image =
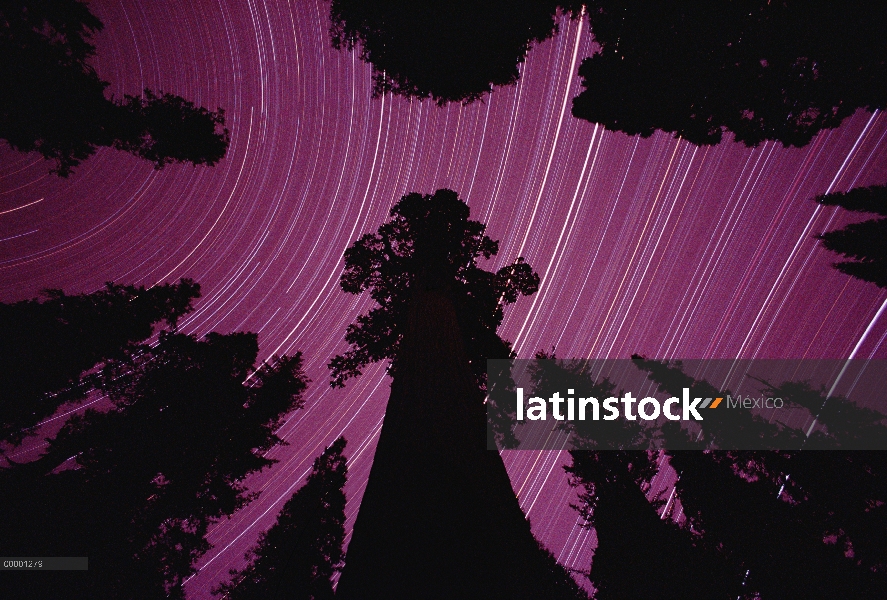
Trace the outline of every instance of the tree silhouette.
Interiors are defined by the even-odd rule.
[[[882,542],[887,536],[887,452],[879,450],[855,451],[840,450],[850,444],[857,448],[887,438],[887,427],[884,415],[868,408],[861,407],[841,396],[829,396],[824,388],[815,389],[806,382],[784,382],[778,385],[767,384],[763,391],[767,394],[783,398],[786,402],[808,409],[826,429],[827,433],[815,430],[808,441],[807,448],[828,450],[824,452],[798,452],[790,455],[790,462],[782,469],[791,476],[785,484],[790,494],[803,497],[804,501],[794,506],[806,512],[805,521],[821,523],[823,530],[829,532],[835,547],[852,549],[852,562],[869,575],[857,585],[868,585],[861,595],[876,596],[887,590],[887,546]]]
[[[162,321],[173,328],[181,317],[192,310],[192,303],[199,295],[199,285],[183,278],[178,284],[168,284],[151,288],[107,284],[105,289],[90,294],[66,295],[60,290],[47,290],[44,301],[32,300],[0,305],[0,435],[0,441],[18,444],[31,427],[50,416],[65,402],[80,400],[90,388],[88,381],[81,382],[81,375],[104,361],[121,358],[154,333],[153,326]]]
[[[229,143],[229,133],[224,127],[223,110],[212,112],[178,96],[145,90],[143,97],[127,96],[120,102],[105,98],[105,89],[109,84],[98,76],[88,61],[96,53],[90,38],[104,26],[80,0],[17,0],[0,3],[0,76],[4,83],[0,91],[0,136],[19,151],[35,151],[56,162],[55,172],[65,177],[83,160],[95,153],[98,147],[115,147],[151,161],[157,169],[171,162],[215,165],[224,155]]]
[[[334,595],[332,576],[340,570],[344,555],[343,548],[346,499],[344,489],[347,477],[346,459],[342,453],[346,445],[345,439],[340,437],[315,460],[313,469],[306,482],[285,504],[275,525],[262,534],[256,546],[246,554],[250,564],[241,571],[231,570],[232,580],[215,591],[233,600],[246,600],[256,598],[271,600],[280,598],[314,600],[332,599]]]
[[[408,312],[417,286],[444,290],[454,307],[476,387],[486,391],[487,358],[508,358],[512,355],[510,345],[495,333],[504,316],[503,307],[516,301],[519,296],[533,294],[538,288],[539,277],[521,257],[493,274],[476,266],[479,258],[489,259],[498,252],[498,243],[485,235],[485,226],[480,222],[468,220],[469,209],[452,190],[439,190],[433,195],[410,194],[403,197],[391,211],[392,219],[380,227],[378,233],[362,235],[345,253],[345,269],[340,282],[344,291],[355,294],[368,290],[378,306],[357,319],[357,323],[348,326],[345,338],[353,347],[344,354],[334,357],[330,363],[334,387],[342,387],[348,378],[358,375],[367,364],[386,359],[390,361],[390,372],[396,376],[401,341],[408,322]],[[499,419],[503,425],[495,435],[511,441],[508,419]],[[492,412],[510,410],[496,404],[492,396]]]
[[[566,4],[555,0],[496,1],[479,3],[466,0],[435,2],[392,0],[332,0],[331,5],[331,34],[334,47],[352,50],[359,42],[362,60],[373,64],[374,94],[379,95],[390,92],[409,97],[432,98],[441,105],[449,101],[466,102],[476,100],[496,86],[513,84],[518,78],[518,64],[522,62],[529,47],[552,36],[556,30],[554,19],[558,5]]]
[[[589,4],[590,26],[601,52],[585,59],[578,70],[585,90],[574,100],[573,115],[631,135],[648,136],[658,128],[697,144],[717,144],[725,131],[733,132],[735,140],[752,147],[766,140],[776,140],[787,146],[804,146],[820,129],[836,127],[860,107],[871,110],[887,107],[887,88],[882,84],[887,73],[887,53],[880,25],[887,17],[887,7],[878,2],[861,2],[815,5],[793,1],[740,0],[731,2],[667,4],[618,0],[599,0]]]
[[[595,600],[672,599],[735,599],[741,591],[741,578],[719,552],[701,548],[695,535],[660,513],[667,509],[659,497],[648,500],[650,483],[658,469],[656,452],[621,449],[636,446],[651,435],[639,422],[622,419],[604,424],[592,420],[563,422],[573,432],[572,464],[566,467],[572,485],[581,489],[577,508],[587,527],[594,528],[598,542],[588,576],[595,589]],[[559,361],[553,353],[539,353],[529,367],[533,384],[533,395],[544,398],[568,389],[575,390],[571,395],[600,398],[620,396],[614,384],[605,378],[596,382],[585,361]]]
[[[486,450],[484,402],[486,358],[509,358],[510,346],[495,333],[502,318],[502,306],[536,290],[539,277],[520,259],[492,274],[476,265],[480,257],[491,258],[499,245],[484,234],[484,224],[469,220],[469,208],[451,190],[439,190],[434,195],[407,194],[392,208],[391,219],[375,233],[363,236],[346,252],[341,287],[352,294],[368,290],[379,305],[361,317],[345,333],[352,350],[332,360],[333,385],[341,385],[371,361],[388,359],[393,380],[382,430],[336,595],[342,598],[437,598],[476,597],[495,598],[582,597],[581,590],[536,542],[518,503],[499,453]]]
[[[661,498],[648,499],[651,457],[644,452],[571,450],[572,464],[567,470],[573,485],[582,488],[580,511],[587,527],[594,527],[598,543],[591,564],[590,579],[596,590],[595,600],[626,600],[641,598],[672,600],[696,598],[700,600],[735,599],[741,590],[741,577],[718,548],[704,547],[696,534],[688,528],[681,528],[660,512],[666,508]]]
[[[830,231],[816,236],[827,250],[841,254],[853,260],[834,263],[835,268],[855,278],[873,283],[882,288],[887,288],[887,218],[879,218],[851,224],[841,229]],[[883,217],[887,217],[887,186],[882,185],[854,188],[845,193],[835,193],[818,196],[816,202],[828,206],[839,206],[849,211],[878,214]]]
[[[210,548],[205,538],[209,525],[236,510],[252,497],[241,482],[244,477],[275,462],[263,455],[280,440],[273,434],[287,412],[302,407],[306,379],[301,370],[301,356],[281,357],[259,367],[248,386],[243,383],[255,363],[258,350],[256,334],[208,334],[205,339],[162,331],[158,343],[129,349],[122,357],[109,360],[96,378],[98,388],[112,403],[111,409],[103,412],[92,409],[71,418],[38,460],[0,470],[0,506],[18,516],[0,524],[0,538],[18,554],[34,556],[89,556],[89,571],[73,578],[5,579],[0,583],[8,597],[15,597],[16,586],[27,584],[29,597],[152,598],[184,598],[182,582],[195,571],[192,563]]]
[[[731,412],[728,416],[723,411],[706,415],[699,435],[690,436],[678,427],[663,427],[662,429],[670,449],[702,449],[711,444],[719,448],[738,448],[760,446],[777,448],[784,447],[798,447],[803,437],[803,432],[766,419],[748,410]],[[649,379],[658,385],[660,391],[679,397],[686,387],[692,397],[713,398],[730,394],[729,390],[719,389],[704,379],[698,380],[685,373],[681,362],[649,360],[639,355],[633,355],[632,360],[639,369],[647,372]]]
[[[726,131],[750,147],[770,139],[786,146],[805,146],[820,130],[835,127],[859,108],[870,110],[887,108],[887,55],[880,24],[887,19],[887,8],[881,2],[819,3],[814,6],[795,0],[738,0],[717,3],[687,2],[672,4],[618,0],[597,0],[586,4],[597,51],[581,63],[578,72],[585,90],[573,100],[573,115],[617,131],[645,137],[660,129],[697,144],[718,144]],[[555,30],[553,19],[558,7],[578,17],[583,4],[566,0],[527,0],[517,3],[421,2],[333,0],[331,10],[333,46],[351,49],[360,42],[362,59],[373,65],[375,93],[391,92],[411,97],[433,97],[438,103],[475,101],[494,86],[513,83],[529,46],[550,37]]]
[[[699,544],[710,552],[723,552],[736,572],[744,573],[743,590],[745,598],[832,598],[837,589],[844,598],[867,598],[883,596],[887,589],[883,539],[887,529],[887,488],[884,484],[885,452],[804,451],[669,451],[669,463],[680,474],[675,487],[690,528],[700,534]],[[635,357],[635,362],[663,392],[678,396],[684,387],[691,387],[693,396],[717,389],[705,380],[695,380],[683,372],[682,366]],[[842,409],[820,413],[834,426],[831,448],[840,446],[847,423],[871,423],[871,414],[835,400]],[[785,401],[803,407],[822,406],[824,399],[803,383],[787,382],[763,391],[784,394]],[[798,436],[773,422],[770,433],[761,430],[768,425],[756,416],[747,416],[745,425],[765,439],[779,440],[782,435]],[[714,420],[705,435],[719,435],[718,423]],[[730,394],[725,389],[716,395]],[[818,447],[827,447],[823,439]]]

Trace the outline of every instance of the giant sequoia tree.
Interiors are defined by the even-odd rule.
[[[64,176],[99,147],[115,147],[150,161],[158,168],[171,162],[215,165],[224,155],[229,142],[222,111],[213,112],[179,96],[145,90],[144,96],[129,96],[116,100],[108,99],[104,93],[108,83],[99,77],[88,62],[95,52],[91,37],[103,28],[102,22],[80,0],[4,0],[0,5],[0,114],[0,137],[19,151],[35,151],[56,162],[55,172]]]
[[[508,358],[511,346],[495,333],[504,316],[503,307],[516,301],[519,295],[530,295],[538,289],[539,277],[521,257],[494,273],[477,266],[478,258],[489,259],[498,253],[498,243],[485,235],[485,224],[468,219],[469,209],[454,191],[443,189],[432,195],[410,194],[403,197],[391,210],[392,219],[381,226],[377,233],[363,236],[345,252],[345,271],[340,280],[344,291],[357,295],[367,290],[378,305],[347,328],[346,339],[352,346],[345,354],[333,358],[330,364],[334,386],[342,387],[347,379],[360,374],[363,367],[372,362],[389,359],[391,373],[396,375],[402,352],[401,344],[409,322],[409,311],[418,288],[446,294],[454,306],[471,368],[472,381],[480,388],[484,385],[487,358]]]
[[[347,330],[346,338],[353,348],[332,361],[333,385],[340,385],[370,362],[389,359],[392,386],[381,434],[337,593],[343,598],[444,598],[467,597],[502,598],[574,597],[580,593],[573,581],[538,546],[521,511],[499,454],[486,449],[484,405],[486,358],[509,358],[510,348],[495,332],[503,317],[503,306],[537,289],[539,277],[520,259],[494,273],[480,268],[476,261],[495,255],[499,245],[484,234],[484,224],[469,220],[469,207],[450,190],[440,190],[432,195],[411,194],[403,197],[391,211],[392,218],[375,233],[363,236],[346,252],[342,288],[351,293],[369,291],[378,304]]]

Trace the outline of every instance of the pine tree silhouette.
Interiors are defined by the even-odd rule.
[[[720,553],[702,549],[692,533],[659,514],[666,508],[658,497],[648,501],[649,485],[658,469],[658,452],[623,449],[649,443],[651,433],[638,422],[621,419],[617,421],[564,421],[564,427],[572,431],[572,464],[566,467],[572,485],[582,490],[576,506],[586,526],[595,529],[597,543],[589,573],[596,600],[624,600],[735,599],[741,591],[741,578]],[[568,389],[577,397],[607,398],[620,396],[614,384],[607,379],[595,380],[586,361],[559,361],[555,354],[540,352],[530,366],[534,396],[545,398]]]
[[[183,279],[177,284],[168,284],[151,288],[107,284],[105,289],[89,294],[67,295],[60,290],[47,290],[43,301],[32,300],[0,305],[0,435],[0,440],[17,445],[28,433],[30,428],[51,415],[64,403],[82,399],[90,387],[90,380],[82,381],[81,375],[104,361],[119,359],[153,334],[155,325],[162,322],[173,328],[179,319],[192,310],[192,303],[200,294],[199,284]]]
[[[249,565],[240,571],[233,570],[231,582],[221,586],[215,592],[233,600],[263,599],[326,600],[334,598],[332,575],[341,570],[344,555],[343,548],[346,499],[344,489],[347,477],[346,459],[342,453],[346,445],[345,439],[340,437],[315,460],[313,468],[304,485],[286,502],[275,524],[261,536],[256,546],[247,553]]]
[[[835,268],[855,278],[873,283],[882,288],[887,288],[887,218],[880,218],[851,224],[841,229],[830,231],[815,237],[829,250],[843,255],[852,260],[834,263]],[[830,206],[839,206],[849,211],[878,214],[883,217],[887,217],[887,185],[854,188],[845,193],[834,193],[820,196],[815,199],[820,204]]]
[[[791,451],[715,451],[670,451],[669,462],[680,476],[675,486],[690,527],[700,534],[700,546],[711,552],[722,552],[743,578],[743,598],[829,599],[839,593],[842,598],[873,598],[887,594],[887,574],[883,541],[887,528],[887,488],[884,484],[885,452]],[[664,393],[679,395],[683,387],[691,387],[693,396],[717,389],[705,380],[696,380],[684,373],[681,365],[635,357],[635,362]],[[839,448],[848,424],[874,426],[872,411],[852,407],[836,398],[836,410],[819,413],[834,426],[833,437],[813,440],[811,448]],[[785,428],[752,415],[745,415],[744,427],[734,440],[742,441],[743,432],[753,431],[779,448],[779,439],[803,437],[804,433]],[[787,382],[764,389],[802,407],[822,407],[825,398],[802,383]],[[704,434],[716,438],[724,431],[706,416]]]

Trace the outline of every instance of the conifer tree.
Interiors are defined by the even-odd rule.
[[[211,547],[205,538],[210,524],[242,507],[252,496],[241,481],[248,475],[274,463],[264,455],[280,440],[274,433],[287,413],[302,406],[307,380],[301,370],[301,355],[276,357],[254,370],[258,349],[256,334],[209,334],[203,339],[163,330],[156,343],[127,346],[93,375],[91,382],[112,406],[88,410],[70,418],[39,459],[0,470],[0,509],[18,518],[0,521],[0,538],[14,554],[30,556],[89,556],[89,571],[39,578],[5,577],[0,580],[0,597],[67,597],[155,599],[159,597],[184,598],[183,582],[195,572],[194,562]]]
[[[342,454],[346,444],[345,439],[340,437],[315,460],[313,468],[304,485],[291,496],[282,509],[276,523],[261,536],[256,546],[247,553],[249,564],[243,570],[231,572],[232,580],[216,591],[231,600],[245,600],[254,599],[331,600],[334,596],[332,577],[340,570],[344,556],[343,545],[345,534],[345,499],[344,487],[347,476],[346,458]]]
[[[669,451],[669,462],[680,476],[675,486],[689,526],[700,535],[700,545],[710,552],[723,552],[736,571],[743,573],[744,598],[831,599],[838,590],[842,598],[870,598],[887,594],[887,582],[883,539],[887,529],[887,489],[884,485],[884,452],[846,452],[816,448],[840,448],[842,438],[877,425],[883,415],[848,405],[843,399],[835,398],[835,410],[816,411],[833,426],[829,437],[813,436],[809,451]],[[705,380],[696,380],[682,371],[682,366],[635,357],[635,362],[663,392],[679,396],[684,386],[695,396],[717,389]],[[738,414],[740,435],[752,432],[780,448],[779,439],[803,439],[804,432],[792,430],[750,414]],[[800,382],[785,382],[777,386],[765,383],[765,393],[781,396],[788,402],[808,409],[825,405],[825,396]],[[715,419],[705,434],[717,438],[721,432]]]
[[[741,591],[741,578],[717,550],[703,549],[696,535],[687,528],[681,528],[663,513],[666,508],[660,497],[648,499],[651,481],[658,469],[658,452],[625,449],[649,445],[651,432],[638,422],[621,419],[617,421],[564,421],[564,425],[572,434],[571,464],[566,467],[572,485],[580,489],[579,504],[575,506],[584,520],[584,525],[595,530],[597,542],[589,573],[596,600],[622,600],[735,599]],[[545,398],[568,389],[578,397],[606,398],[619,396],[615,384],[605,378],[596,381],[585,361],[564,361],[549,353],[538,353],[530,366],[534,396]]]
[[[29,429],[51,415],[64,403],[82,399],[93,383],[91,377],[81,381],[82,374],[107,361],[121,359],[153,334],[155,325],[162,323],[174,329],[179,319],[192,310],[192,303],[201,294],[199,285],[183,278],[178,284],[167,284],[150,288],[107,284],[105,288],[89,294],[67,295],[60,290],[46,290],[44,300],[27,300],[10,304],[0,304],[0,440],[17,445],[28,433]]]
[[[832,265],[837,269],[855,278],[873,283],[882,288],[887,288],[887,217],[887,196],[887,184],[854,188],[845,193],[835,193],[818,196],[816,202],[828,206],[839,206],[849,211],[876,214],[882,217],[848,225],[843,228],[827,232],[816,236],[824,247],[849,259]]]

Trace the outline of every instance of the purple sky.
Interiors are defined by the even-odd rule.
[[[174,165],[159,171],[128,155],[103,148],[65,180],[49,174],[50,163],[0,147],[0,301],[29,299],[48,286],[71,292],[93,291],[107,281],[148,285],[190,276],[200,282],[204,295],[182,329],[188,333],[258,331],[262,357],[302,350],[311,379],[307,407],[293,415],[278,433],[290,444],[270,452],[280,463],[249,481],[262,497],[211,531],[214,548],[205,556],[200,573],[186,584],[190,598],[205,598],[273,519],[323,448],[343,432],[349,443],[349,528],[356,514],[390,387],[382,366],[373,367],[343,390],[330,391],[325,363],[344,348],[344,327],[371,305],[368,298],[347,295],[337,286],[346,246],[384,221],[392,204],[405,193],[454,188],[502,246],[492,270],[522,254],[543,278],[539,293],[509,308],[501,332],[523,358],[554,346],[559,356],[628,358],[634,352],[657,358],[841,358],[887,358],[887,317],[873,321],[887,293],[829,268],[836,257],[818,247],[812,235],[850,222],[841,212],[814,204],[814,195],[887,181],[887,115],[860,113],[800,150],[769,143],[752,150],[731,142],[702,149],[660,133],[646,140],[606,131],[570,116],[570,101],[580,90],[576,70],[593,43],[586,23],[564,21],[559,36],[531,50],[518,83],[467,107],[371,97],[370,69],[352,54],[330,48],[326,2],[94,0],[89,6],[104,21],[95,66],[117,97],[150,88],[179,94],[209,108],[224,107],[232,141],[227,157],[215,168]],[[568,567],[588,569],[593,539],[577,525],[559,453],[523,451],[504,456],[516,490],[537,534]]]

